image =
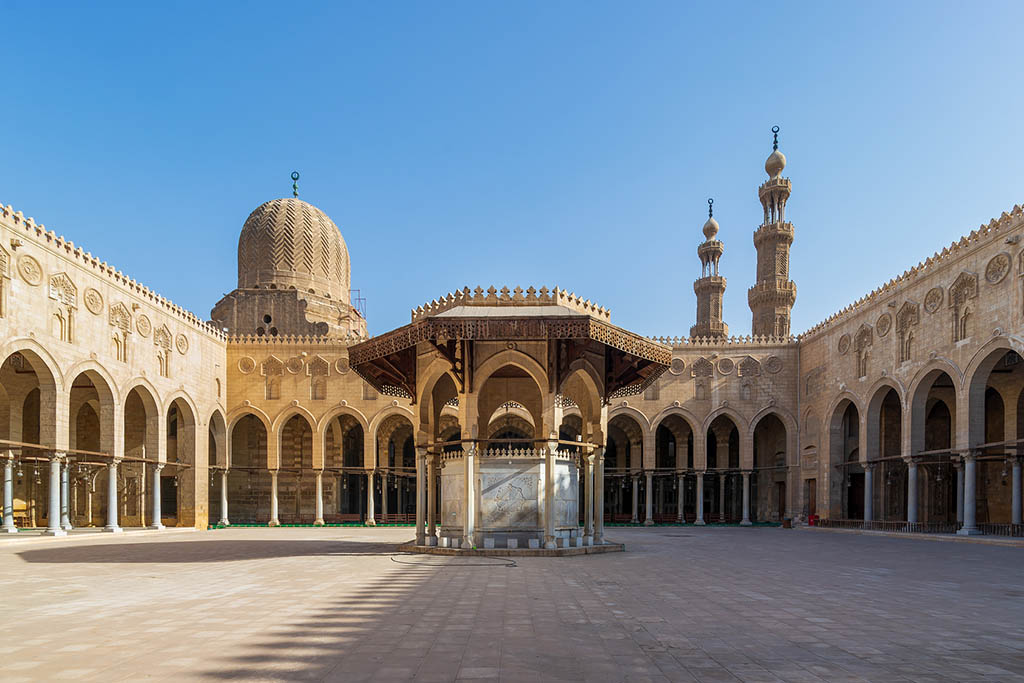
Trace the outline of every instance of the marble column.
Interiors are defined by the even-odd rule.
[[[964,469],[963,504],[963,527],[958,531],[958,535],[977,535],[981,533],[976,524],[976,486],[977,482],[976,469],[976,452],[969,452],[963,455]]]
[[[704,471],[698,471],[696,474],[696,516],[695,525],[704,525],[704,500],[703,491]]]
[[[324,526],[323,511],[323,470],[315,470],[315,517],[314,526]]]
[[[604,544],[604,447],[598,447],[595,452],[594,469],[593,477],[594,481],[593,509],[594,521],[594,532],[593,545],[599,545]]]
[[[73,526],[71,520],[69,500],[69,489],[70,479],[69,472],[70,464],[66,457],[61,466],[61,498],[60,502],[61,508],[61,528],[67,531],[72,530]]]
[[[218,523],[222,526],[230,526],[228,504],[228,470],[224,469],[221,473],[220,482],[221,482],[220,493],[220,519]]]
[[[649,526],[654,525],[653,510],[654,495],[653,472],[649,470],[646,472],[645,491],[645,516],[644,525]]]
[[[278,516],[278,470],[274,469],[270,470],[271,480],[270,520],[267,525],[273,527],[280,526],[280,522]]]
[[[873,471],[876,465],[868,463],[864,465],[865,474],[864,479],[864,494],[863,508],[864,506],[863,519],[865,523],[873,521],[873,513],[872,509],[873,501]]]
[[[582,456],[581,461],[583,466],[584,478],[584,519],[583,542],[585,546],[589,546],[593,545],[594,532],[594,507],[595,503],[594,486],[594,476],[595,456],[592,450],[589,454]]]
[[[633,474],[631,478],[632,486],[632,514],[631,523],[635,524],[639,523],[638,512],[639,474]]]
[[[153,476],[151,496],[152,500],[152,519],[150,528],[158,530],[165,528],[162,522],[161,497],[161,472],[164,466],[164,463],[158,463],[153,466]]]
[[[438,489],[436,481],[437,456],[430,456],[426,463],[426,521],[427,525],[426,544],[434,547],[437,543],[437,499]]]
[[[389,488],[389,476],[386,470],[380,474],[381,488],[382,522],[386,522],[389,512],[388,490]]]
[[[465,549],[472,549],[476,547],[475,536],[476,506],[476,490],[475,471],[476,447],[474,443],[469,449],[464,452],[464,490],[465,494],[463,504],[464,515],[463,524],[463,536],[461,547]],[[545,494],[546,500],[549,492],[546,487]],[[545,515],[549,514],[547,504],[545,510]],[[545,517],[545,528],[547,528],[547,517]]]
[[[1012,494],[1011,517],[1011,524],[1022,525],[1022,470],[1020,457],[1014,457],[1012,463]]]
[[[49,494],[49,501],[47,517],[48,519],[48,525],[44,534],[51,536],[63,536],[68,533],[60,527],[61,481],[61,459],[60,455],[53,455],[50,461]]]
[[[107,499],[107,522],[104,531],[114,533],[119,533],[124,530],[118,525],[118,498],[117,471],[118,461],[114,460],[107,465],[108,486]]]
[[[426,541],[424,532],[425,510],[427,496],[425,491],[426,485],[426,448],[416,447],[416,454],[415,508],[416,523],[415,532],[415,543],[420,546],[425,545]]]
[[[685,495],[685,475],[680,471],[677,475],[677,521],[680,523],[685,523],[684,511]]]
[[[17,533],[18,531],[14,521],[13,510],[13,458],[9,452],[4,461],[3,479],[2,528],[0,528],[0,533]]]
[[[752,524],[750,518],[750,471],[744,470],[742,473],[742,518],[741,525],[748,526]]]
[[[723,471],[719,471],[717,475],[719,484],[719,522],[726,522],[725,505],[726,474]]]
[[[911,458],[907,460],[908,473],[907,492],[907,518],[908,524],[916,524],[918,521],[918,464]]]
[[[962,461],[958,459],[953,461],[953,465],[956,471],[956,490],[955,494],[956,500],[956,521],[962,524],[964,507],[963,502],[964,474]]]
[[[375,471],[371,471],[366,474],[367,488],[367,512],[365,522],[366,526],[376,526],[375,512],[374,487],[376,476]]]

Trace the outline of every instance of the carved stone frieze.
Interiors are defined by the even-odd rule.
[[[993,285],[1001,282],[1010,271],[1011,263],[1010,254],[1003,252],[993,257],[987,264],[985,272],[985,278],[988,283]]]
[[[925,297],[924,306],[927,313],[935,313],[941,306],[943,302],[945,294],[944,290],[940,287],[934,287],[928,291]]]
[[[22,279],[28,284],[34,286],[41,284],[43,276],[43,271],[39,262],[33,256],[24,253],[18,260],[18,272]]]
[[[91,313],[95,315],[98,315],[102,313],[104,301],[102,296],[99,291],[93,288],[87,288],[84,293],[83,298],[86,309]]]
[[[885,337],[891,329],[892,323],[892,316],[888,313],[884,313],[878,317],[875,328],[879,337]]]

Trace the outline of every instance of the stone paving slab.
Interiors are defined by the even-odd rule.
[[[0,680],[95,680],[562,681],[1024,681],[1024,549],[851,534],[803,533],[795,530],[673,527],[613,530],[609,540],[626,544],[627,552],[576,557],[466,558],[395,553],[410,530],[345,528],[231,529],[183,534],[128,534],[0,547]]]

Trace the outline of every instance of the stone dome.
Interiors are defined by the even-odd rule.
[[[776,148],[767,159],[765,163],[765,169],[767,174],[773,179],[778,178],[786,165],[786,157]]]
[[[713,240],[719,231],[719,224],[713,217],[709,217],[703,227],[703,232],[707,240]]]
[[[343,237],[334,222],[318,208],[295,197],[270,200],[256,208],[245,221],[238,242],[238,289],[294,289],[345,302],[349,301],[350,278],[349,255]]]

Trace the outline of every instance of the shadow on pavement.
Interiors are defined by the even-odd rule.
[[[205,540],[200,541],[127,543],[28,549],[16,554],[23,560],[30,563],[181,563],[226,562],[306,556],[359,555],[388,555],[394,553],[397,544],[376,542],[286,540],[258,541],[230,540]]]

